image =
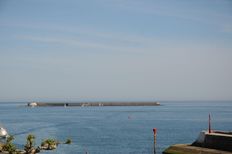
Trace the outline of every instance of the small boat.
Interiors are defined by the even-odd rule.
[[[37,106],[37,102],[31,102],[27,104],[29,105],[27,106],[32,107],[36,107]]]
[[[5,131],[7,130],[2,127],[0,127],[0,138],[6,138],[8,135],[7,131]]]

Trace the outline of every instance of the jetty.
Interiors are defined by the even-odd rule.
[[[179,144],[173,145],[167,148],[163,153],[164,154],[232,154],[232,132],[230,131],[222,131],[212,130],[211,127],[211,117],[209,113],[208,130],[208,131],[201,131],[197,139],[191,144]]]
[[[232,154],[232,152],[225,151],[213,149],[201,147],[198,147],[185,144],[176,144],[171,146],[162,153],[165,154]]]
[[[73,102],[69,103],[53,102],[31,102],[27,104],[27,106],[32,107],[80,107],[103,106],[158,106],[161,104],[158,102]]]
[[[196,141],[191,144],[179,144],[173,145],[166,149],[163,153],[164,154],[232,154],[232,132],[218,131],[214,131],[210,132],[206,131],[202,131],[199,135]]]

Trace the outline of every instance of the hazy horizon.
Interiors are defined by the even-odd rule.
[[[232,100],[232,1],[226,0],[185,1],[177,0],[158,1],[148,0],[143,1],[137,0],[89,0],[83,1],[41,0],[37,1],[23,0],[19,1],[11,0],[0,0],[0,102],[31,101],[73,101],[78,100],[95,101],[110,100],[114,101],[147,100],[151,101],[172,100]]]
[[[12,101],[0,101],[0,103],[28,103],[34,102],[41,103],[79,103],[90,102],[94,103],[103,102],[114,102],[118,103],[125,102],[157,102],[162,103],[159,105],[166,105],[168,103],[184,103],[191,104],[191,105],[196,103],[197,104],[208,103],[213,104],[217,103],[217,104],[221,102],[222,103],[229,102],[227,103],[232,103],[232,100],[119,100],[115,99],[113,100],[67,100],[69,101],[65,100],[30,100]],[[27,104],[23,104],[25,105]]]

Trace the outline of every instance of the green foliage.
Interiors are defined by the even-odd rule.
[[[41,144],[41,146],[46,145],[44,144],[52,145],[57,143],[57,141],[53,139],[48,139],[44,140]]]
[[[41,147],[44,149],[49,150],[56,149],[56,147],[59,142],[57,140],[53,139],[48,139],[44,140],[41,144]]]
[[[25,149],[26,153],[30,153],[34,148],[35,142],[35,136],[33,134],[29,134],[27,137],[26,145],[24,147],[24,151]]]
[[[71,144],[72,142],[73,141],[69,138],[68,138],[65,143],[66,144]]]
[[[13,135],[9,135],[7,138],[6,142],[9,143],[11,143],[14,139]]]
[[[12,154],[16,153],[16,147],[15,146],[12,142],[14,139],[15,138],[11,135],[7,138],[6,143],[7,144],[3,145],[2,149],[3,151],[7,151],[10,153],[8,154]]]
[[[4,150],[2,151],[8,151],[9,153],[10,154],[14,154],[16,150],[16,148],[14,144],[12,143],[8,143],[4,145],[2,149]]]
[[[27,145],[28,143],[31,148],[35,145],[35,136],[33,134],[29,134],[27,137]]]
[[[35,148],[35,136],[33,134],[29,134],[26,139],[26,143],[24,147],[25,153],[26,154],[39,153],[41,149],[47,150],[51,150],[56,149],[57,145],[61,143],[57,140],[53,139],[47,139],[42,142],[40,147]],[[22,153],[22,151],[18,149],[16,149],[16,146],[12,143],[14,139],[15,138],[11,135],[7,137],[6,142],[1,148],[2,151],[8,152],[8,154],[17,154]],[[72,141],[69,137],[64,144],[71,144],[72,142]]]

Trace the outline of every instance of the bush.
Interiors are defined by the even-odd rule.
[[[16,148],[14,144],[11,142],[15,139],[14,138],[11,134],[7,139],[6,142],[7,143],[3,145],[2,150],[5,151],[9,152],[9,154],[13,154],[16,153]]]
[[[65,143],[66,144],[71,144],[72,142],[73,141],[69,138],[68,138]]]
[[[44,140],[41,144],[41,148],[47,150],[51,150],[56,149],[56,147],[59,142],[53,139],[48,139]]]
[[[26,153],[32,153],[30,152],[34,150],[35,140],[35,136],[33,134],[29,134],[27,137],[26,145],[24,147],[24,151],[25,149]]]

